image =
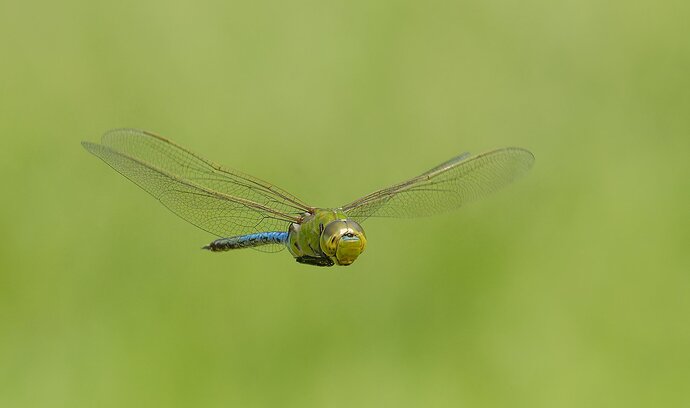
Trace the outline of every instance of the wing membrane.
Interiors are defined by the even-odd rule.
[[[483,197],[503,187],[524,174],[530,169],[534,161],[534,157],[531,152],[520,148],[504,148],[471,157],[466,153],[449,160],[418,176],[395,185],[372,193],[344,206],[343,210],[355,220],[362,221],[369,217],[415,217],[431,215],[451,210]]]
[[[85,148],[155,197],[174,213],[194,225],[219,237],[225,237],[265,231],[283,231],[289,223],[299,221],[299,215],[311,208],[287,192],[260,180],[236,171],[226,169],[197,155],[166,139],[151,133],[130,129],[117,129],[104,134],[100,144],[82,142]],[[278,244],[256,249],[272,251],[282,249]]]

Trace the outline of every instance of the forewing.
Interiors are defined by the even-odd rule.
[[[467,203],[483,197],[503,187],[524,174],[530,169],[534,161],[534,157],[531,152],[520,148],[504,148],[471,157],[465,154],[456,157],[416,177],[382,190],[377,191],[359,199],[343,207],[348,216],[360,222],[369,217],[415,217],[432,215],[458,208]]]
[[[132,129],[119,129],[105,133],[100,144],[82,142],[85,148],[155,197],[175,214],[202,229],[220,237],[226,237],[265,231],[285,231],[289,223],[299,221],[299,215],[310,208],[292,195],[269,184],[244,174],[223,168],[157,135]],[[259,248],[270,251],[282,249],[278,244]]]

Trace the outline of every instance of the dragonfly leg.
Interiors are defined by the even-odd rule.
[[[317,257],[304,255],[304,256],[297,257],[295,258],[297,262],[310,265],[325,267],[333,266],[334,262],[327,257]]]

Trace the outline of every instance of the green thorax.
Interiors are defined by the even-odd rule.
[[[347,217],[342,210],[334,209],[316,209],[314,213],[305,215],[304,220],[299,224],[292,224],[289,231],[288,247],[293,256],[297,257],[301,256],[322,257],[325,255],[320,247],[320,239],[323,228],[332,221],[340,219],[345,220]]]
[[[334,264],[343,265],[350,265],[364,249],[366,242],[366,238],[362,229],[354,220],[348,219],[346,214],[340,209],[317,209],[312,213],[306,214],[301,223],[294,223],[290,225],[287,245],[292,255],[300,262],[316,264],[323,266],[329,266]]]

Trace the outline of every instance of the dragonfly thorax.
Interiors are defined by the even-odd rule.
[[[312,213],[306,214],[301,223],[294,223],[290,226],[287,246],[294,257],[300,262],[313,263],[324,266],[337,265],[351,265],[363,251],[366,245],[366,237],[362,228],[357,222],[348,218],[342,210],[333,210],[317,209]]]

